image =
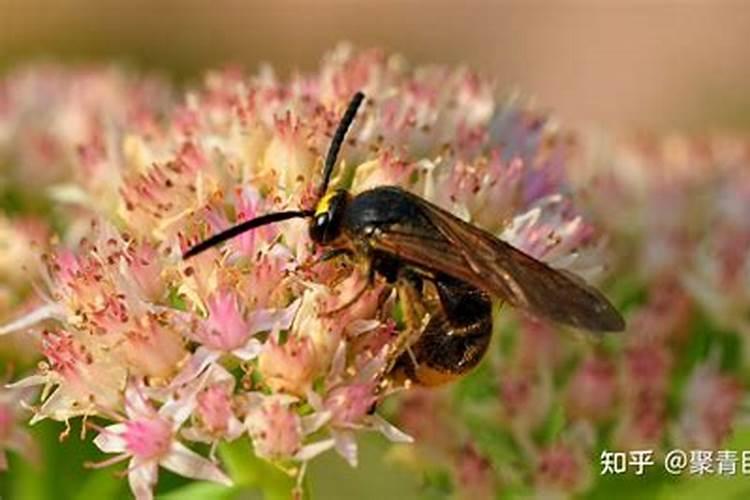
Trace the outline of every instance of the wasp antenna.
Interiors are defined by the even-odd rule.
[[[365,96],[361,91],[354,94],[336,130],[328,150],[325,162],[322,181],[318,189],[318,199],[326,193],[332,172],[337,160],[338,155],[345,137]]]
[[[183,254],[183,259],[188,259],[208,249],[247,231],[263,226],[277,222],[294,218],[300,218],[311,217],[314,212],[309,210],[282,211],[267,214],[240,223],[212,236],[190,248]]]

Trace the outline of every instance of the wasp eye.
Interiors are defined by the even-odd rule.
[[[332,195],[326,196],[319,206],[319,210],[315,215],[310,225],[310,236],[313,241],[319,244],[327,244],[337,239],[341,234],[342,229],[341,225],[348,201],[348,193],[343,190],[339,190]]]
[[[326,236],[327,228],[329,224],[329,216],[327,212],[319,214],[315,216],[310,227],[310,235],[311,239],[317,243],[321,244],[326,242]]]

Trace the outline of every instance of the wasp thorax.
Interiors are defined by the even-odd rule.
[[[341,230],[341,224],[343,217],[349,198],[347,191],[339,189],[326,194],[317,205],[313,219],[310,226],[310,236],[313,241],[320,244],[327,244],[332,242],[340,236]]]

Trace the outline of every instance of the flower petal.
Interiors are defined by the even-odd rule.
[[[346,341],[341,340],[338,345],[332,361],[327,380],[331,385],[337,383],[339,378],[344,374],[346,365]]]
[[[44,320],[64,317],[63,316],[63,312],[61,307],[56,304],[48,304],[35,309],[24,316],[4,325],[0,329],[0,336],[29,328]]]
[[[37,375],[31,375],[12,383],[4,385],[5,387],[10,389],[30,387],[50,383],[50,377],[47,375]]]
[[[125,392],[125,408],[127,416],[131,418],[149,417],[153,415],[155,411],[148,401],[142,389],[140,381],[131,380],[126,387]]]
[[[179,397],[174,396],[169,398],[158,411],[159,415],[172,421],[173,427],[175,429],[179,428],[191,415],[197,404],[197,395],[205,386],[211,374],[211,370],[207,370],[201,377],[182,387],[183,390],[179,393]]]
[[[180,443],[174,442],[168,455],[163,458],[160,462],[162,466],[171,471],[183,476],[198,479],[211,481],[230,486],[233,484],[230,478],[223,473],[214,463],[192,451]]]
[[[310,388],[306,392],[306,397],[308,402],[313,409],[317,412],[324,412],[324,403],[320,395]]]
[[[402,443],[411,443],[414,441],[412,437],[397,428],[378,415],[375,414],[368,417],[367,420],[372,426],[375,429],[382,433],[386,437],[393,442]]]
[[[357,319],[352,321],[346,326],[345,331],[349,337],[355,337],[363,334],[367,332],[371,331],[380,326],[381,322],[376,319]]]
[[[292,323],[296,313],[301,303],[301,299],[298,299],[284,309],[265,309],[255,311],[249,315],[248,322],[251,331],[251,335],[262,331],[281,330],[289,329]]]
[[[141,460],[134,458],[130,463],[128,470],[128,478],[132,493],[137,500],[153,500],[153,490],[158,478],[158,465],[154,462],[141,461]]]
[[[197,377],[210,365],[220,358],[220,353],[201,346],[194,353],[186,365],[174,378],[170,384],[171,388],[176,388],[189,382]]]
[[[230,442],[236,439],[243,433],[245,429],[241,421],[233,415],[229,420],[228,424],[227,429],[223,437],[223,439]]]
[[[316,412],[301,418],[301,423],[304,436],[310,434],[318,430],[329,421],[332,415],[330,411],[318,411]]]
[[[96,437],[93,441],[96,446],[102,451],[106,453],[118,453],[126,451],[126,442],[123,436],[126,429],[126,424],[114,424],[103,429]]]
[[[185,428],[180,431],[180,435],[189,441],[198,442],[209,444],[215,439],[205,432],[195,427],[188,427],[190,428]]]
[[[358,463],[357,455],[358,449],[354,433],[347,430],[338,430],[334,432],[335,447],[337,452],[348,462],[351,467],[356,467]]]
[[[246,344],[242,347],[233,350],[232,354],[243,361],[249,361],[256,358],[260,354],[263,349],[263,344],[258,340],[254,338],[250,338]]]
[[[34,415],[29,423],[33,425],[46,418],[50,418],[54,420],[63,421],[85,414],[94,414],[93,408],[86,408],[81,405],[70,395],[68,390],[61,386],[56,389],[45,401],[41,407]]]
[[[306,445],[297,452],[294,457],[296,460],[303,461],[307,461],[328,450],[335,446],[335,439],[329,439]]]
[[[23,429],[14,429],[6,443],[8,448],[16,452],[20,455],[27,461],[38,465],[41,459],[39,446],[30,433]]]

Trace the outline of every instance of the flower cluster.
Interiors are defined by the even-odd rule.
[[[158,79],[137,77],[112,69],[31,68],[8,75],[0,84],[0,167],[36,209],[31,220],[8,216],[0,222],[0,240],[13,243],[0,249],[0,277],[10,299],[0,309],[7,322],[0,333],[20,335],[43,356],[37,370],[2,391],[27,391],[41,385],[40,400],[23,405],[33,412],[31,421],[80,419],[96,431],[95,446],[115,456],[89,465],[97,468],[128,459],[129,484],[137,498],[152,498],[160,467],[188,477],[231,484],[215,453],[228,441],[250,440],[255,454],[301,480],[309,460],[331,449],[356,466],[358,432],[374,429],[390,440],[439,451],[457,480],[476,494],[487,495],[498,487],[533,487],[543,492],[580,492],[591,486],[591,451],[606,439],[625,447],[661,442],[665,433],[707,447],[728,434],[742,390],[713,358],[697,362],[685,376],[682,413],[671,420],[667,406],[680,343],[686,341],[686,314],[699,305],[733,329],[747,319],[747,253],[732,253],[736,235],[748,231],[743,215],[750,191],[737,182],[736,170],[706,171],[720,189],[746,194],[697,213],[704,225],[722,229],[699,234],[687,209],[672,217],[694,194],[684,186],[704,187],[706,178],[684,169],[685,185],[639,165],[670,163],[657,155],[609,155],[625,165],[615,176],[589,171],[569,139],[517,96],[498,101],[495,86],[472,71],[435,66],[412,68],[399,57],[341,46],[325,57],[318,72],[281,79],[268,70],[250,77],[233,70],[208,73],[202,85],[180,93]],[[368,282],[355,268],[338,261],[321,261],[321,249],[311,244],[306,220],[291,220],[252,231],[186,261],[182,252],[213,233],[270,211],[311,207],[324,156],[344,108],[356,90],[367,96],[345,143],[332,183],[358,193],[378,185],[400,185],[545,261],[597,282],[611,272],[637,276],[648,297],[631,308],[628,338],[621,347],[569,341],[552,325],[504,309],[495,319],[496,341],[482,366],[451,393],[413,388],[401,395],[397,415],[381,415],[390,348],[403,332],[396,293],[380,280],[344,308]],[[4,420],[0,398],[0,449],[16,449],[23,435],[15,412]],[[669,273],[678,258],[703,262],[686,276]],[[661,217],[649,217],[644,198],[656,204]],[[604,212],[616,202],[623,204],[611,218]],[[643,253],[633,267],[631,248]],[[30,272],[18,277],[19,262]],[[405,432],[388,422],[397,418]]]
[[[352,465],[357,463],[356,431],[374,428],[396,443],[413,440],[373,411],[389,392],[381,389],[389,346],[404,328],[390,317],[396,297],[384,284],[377,284],[349,307],[341,308],[367,282],[355,270],[317,261],[321,250],[311,245],[304,220],[262,228],[185,262],[180,255],[193,243],[232,224],[275,210],[309,205],[320,175],[322,158],[345,105],[356,90],[368,96],[350,134],[333,182],[357,193],[377,185],[397,184],[508,240],[537,257],[585,273],[597,273],[601,248],[594,230],[577,215],[562,183],[567,144],[550,136],[544,117],[526,109],[519,99],[496,102],[494,86],[470,71],[433,67],[413,69],[398,57],[343,47],[326,56],[319,73],[280,80],[268,71],[249,78],[233,71],[208,73],[203,87],[188,91],[180,101],[159,81],[137,79],[115,71],[36,69],[9,76],[2,86],[0,149],[14,175],[35,177],[58,202],[65,222],[49,248],[45,239],[36,258],[37,307],[16,317],[3,331],[21,330],[37,339],[44,360],[37,372],[13,384],[17,388],[43,385],[42,401],[34,407],[32,422],[47,418],[63,421],[82,416],[99,432],[94,444],[115,457],[92,467],[130,459],[128,473],[133,492],[140,498],[150,497],[160,466],[190,477],[229,482],[212,457],[221,442],[250,438],[256,454],[300,476],[308,459],[332,447]],[[208,443],[211,458],[200,457],[191,443]],[[92,423],[91,416],[115,422],[106,428]]]

